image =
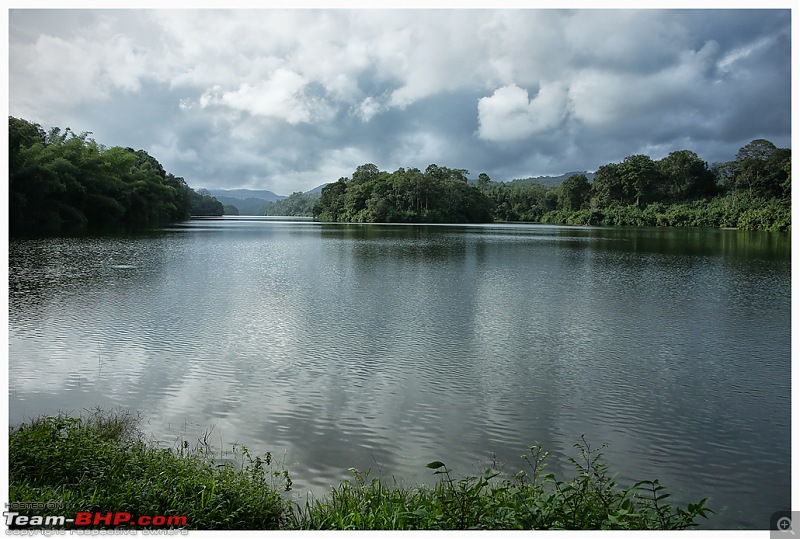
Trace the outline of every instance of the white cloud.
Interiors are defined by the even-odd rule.
[[[489,97],[481,98],[478,103],[479,136],[483,139],[495,141],[509,141],[523,139],[535,134],[558,127],[567,115],[567,94],[563,85],[558,83],[544,84],[535,97],[530,100],[527,91],[513,84],[499,88]]]
[[[325,151],[319,157],[319,163],[315,168],[310,166],[301,170],[294,169],[275,174],[272,183],[277,193],[284,194],[289,194],[295,191],[311,189],[321,184],[334,181],[341,177],[350,177],[358,166],[374,160],[372,156],[362,148],[351,146],[344,146],[330,149]],[[305,186],[301,189],[297,186]]]
[[[722,70],[728,72],[738,62],[748,58],[752,55],[764,50],[775,43],[775,36],[766,36],[756,41],[728,52],[718,63],[718,67]]]
[[[399,143],[390,154],[391,168],[396,169],[402,167],[410,168],[415,166],[423,170],[430,164],[435,163],[445,166],[458,166],[449,159],[452,151],[448,141],[435,133],[428,131],[416,131],[401,138]]]
[[[90,54],[84,41],[69,42],[63,39],[42,34],[33,44],[19,44],[11,48],[10,70],[16,75],[10,79],[10,97],[16,106],[27,114],[35,115],[50,108],[68,106],[83,101],[101,99],[107,95],[106,88],[99,83],[101,67],[95,56]]]
[[[148,77],[148,66],[150,59],[147,50],[137,48],[128,36],[116,35],[106,42],[101,57],[101,67],[104,75],[113,87],[132,92],[138,91],[141,87],[141,79]]]
[[[637,118],[642,119],[641,128],[645,129],[654,114],[661,116],[661,123],[669,123],[685,111],[711,111],[722,104],[714,101],[720,96],[711,89],[715,81],[714,64],[719,52],[719,44],[710,40],[698,51],[687,50],[681,53],[678,60],[658,70],[644,73],[622,73],[600,68],[590,68],[576,72],[569,89],[569,98],[575,119],[585,126],[612,128],[618,124],[635,122]],[[650,130],[657,129],[658,125],[653,125]],[[669,110],[665,116],[663,110]]]
[[[10,114],[53,126],[65,120],[97,133],[114,133],[113,143],[149,148],[168,131],[182,143],[162,142],[158,156],[167,170],[208,186],[218,178],[292,178],[310,188],[368,161],[383,166],[415,166],[420,160],[485,171],[494,177],[503,175],[485,162],[515,170],[538,165],[569,170],[598,167],[594,154],[628,156],[632,144],[669,144],[669,140],[648,140],[669,128],[677,145],[698,134],[723,133],[722,120],[745,135],[754,120],[753,96],[762,96],[763,108],[787,107],[790,100],[790,17],[779,10],[736,11],[693,10],[231,10],[10,10],[9,68]],[[757,130],[750,139],[779,133],[791,141],[779,109],[759,118],[778,118],[771,131]],[[511,155],[520,145],[495,143],[525,141],[537,151]],[[723,160],[727,155],[704,155],[700,147],[692,148],[708,160]],[[358,157],[342,148],[361,148]],[[190,149],[203,158],[193,164]]]
[[[358,117],[363,122],[368,122],[379,113],[385,109],[385,105],[379,100],[371,96],[368,96],[356,106],[350,109],[350,113]]]
[[[173,133],[165,133],[158,142],[154,143],[150,149],[153,155],[157,155],[159,160],[168,160],[172,162],[196,162],[199,157],[196,150],[192,148],[181,148],[181,140]]]
[[[236,89],[225,91],[217,85],[205,92],[200,99],[200,107],[223,106],[253,115],[282,119],[290,124],[307,123],[327,119],[332,111],[322,99],[307,95],[306,88],[308,81],[297,73],[282,68],[275,71],[269,79],[251,84],[247,82],[241,83]]]
[[[36,18],[36,11],[14,12],[9,25],[19,24],[20,39],[11,41],[9,45],[10,71],[9,83],[12,102],[27,114],[46,117],[48,110],[64,110],[70,107],[107,99],[112,92],[134,93],[139,92],[145,79],[156,80],[157,76],[153,68],[158,51],[151,48],[153,44],[143,34],[129,33],[114,23],[115,15],[86,15],[84,19],[77,18],[82,13],[74,11],[52,12],[45,10],[41,16],[44,25],[50,32],[33,33],[25,25]],[[71,24],[90,21],[84,33]],[[136,19],[132,11],[131,20]]]

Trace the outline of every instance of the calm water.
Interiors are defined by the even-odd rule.
[[[9,393],[11,422],[61,410],[78,412],[96,405],[142,411],[145,429],[167,445],[196,440],[211,428],[210,440],[220,448],[243,442],[254,452],[269,451],[283,459],[295,482],[294,497],[324,493],[353,467],[412,483],[432,479],[424,464],[439,459],[466,476],[495,461],[511,474],[525,467],[520,455],[536,440],[563,460],[583,433],[593,445],[608,444],[605,454],[620,483],[659,478],[679,503],[707,497],[716,513],[711,528],[767,528],[771,512],[790,508],[790,236],[721,230],[607,229],[520,225],[442,226],[340,225],[267,220],[196,220],[142,236],[11,241],[9,248]],[[551,472],[570,471],[553,463]]]

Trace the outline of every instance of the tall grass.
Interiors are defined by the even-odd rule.
[[[208,447],[201,444],[192,449],[186,443],[177,449],[163,449],[147,441],[138,427],[139,418],[124,412],[97,412],[86,417],[74,418],[63,414],[35,419],[11,430],[9,440],[9,497],[12,502],[62,502],[64,510],[98,512],[123,511],[136,515],[186,515],[189,527],[197,529],[278,529],[285,525],[288,508],[277,487],[282,483],[288,487],[288,472],[272,469],[271,455],[252,458],[245,448],[240,455],[245,461],[241,469],[230,464],[216,465]]]
[[[537,443],[522,457],[529,469],[507,477],[490,468],[478,475],[458,478],[441,460],[427,465],[438,479],[434,486],[405,487],[370,475],[370,471],[350,470],[353,477],[332,488],[329,497],[307,500],[303,505],[283,499],[281,491],[292,489],[289,473],[268,454],[254,457],[242,446],[235,453],[241,465],[217,464],[209,445],[202,442],[192,449],[185,442],[176,448],[164,449],[145,439],[139,427],[139,418],[126,412],[96,412],[76,418],[63,414],[35,419],[11,429],[9,440],[10,501],[15,502],[62,502],[64,515],[81,511],[125,511],[135,515],[187,516],[187,527],[194,529],[327,529],[352,530],[473,529],[685,529],[697,526],[697,520],[711,513],[705,499],[684,508],[667,504],[669,495],[657,480],[639,482],[624,488],[617,485],[600,451],[583,439],[575,446],[578,455],[569,459],[574,469],[573,477],[561,480],[545,472],[550,455]]]
[[[359,529],[397,530],[402,529],[460,530],[475,529],[511,530],[518,529],[581,529],[585,530],[624,529],[661,529],[680,530],[695,527],[698,517],[706,518],[712,511],[705,506],[706,498],[685,508],[672,506],[667,502],[668,494],[658,480],[638,482],[626,488],[618,487],[599,449],[593,449],[583,437],[575,447],[580,456],[569,459],[576,472],[570,480],[557,480],[553,474],[544,473],[550,453],[537,444],[529,448],[529,453],[522,456],[530,468],[509,478],[502,478],[499,472],[490,468],[481,474],[457,479],[442,461],[427,464],[440,479],[434,487],[401,488],[396,485],[389,487],[382,480],[370,477],[370,473],[350,469],[354,477],[333,488],[330,499],[308,501],[302,509],[294,514],[290,524],[293,528],[354,530]]]

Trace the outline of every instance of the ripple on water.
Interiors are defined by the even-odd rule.
[[[709,495],[724,526],[760,527],[766,513],[789,500],[789,433],[790,262],[757,251],[753,259],[715,247],[716,234],[703,245],[675,232],[587,229],[509,225],[481,227],[377,227],[240,223],[228,229],[222,220],[146,238],[13,241],[9,251],[9,393],[12,412],[63,406],[79,409],[93,402],[116,404],[144,412],[153,431],[163,440],[198,440],[212,427],[222,448],[238,443],[284,456],[299,492],[309,488],[321,493],[349,475],[348,467],[431,480],[425,463],[441,459],[459,472],[473,473],[477,462],[497,458],[515,472],[526,447],[537,440],[559,458],[576,455],[572,446],[582,435],[604,450],[620,481],[658,477],[678,497],[693,501]]]

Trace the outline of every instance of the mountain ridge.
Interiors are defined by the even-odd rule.
[[[593,181],[595,174],[587,171],[570,171],[558,176],[543,176],[523,178],[510,180],[502,183],[511,184],[523,184],[538,183],[550,187],[556,187],[573,175],[582,175],[586,176],[590,183]]]
[[[249,198],[259,199],[270,202],[287,198],[286,196],[280,195],[268,190],[248,189],[225,189],[219,188],[217,189],[208,189],[212,196],[219,198],[219,196],[227,197],[241,200],[245,200]]]
[[[224,204],[234,204],[242,213],[242,207],[235,201],[246,202],[248,207],[257,203],[265,204],[276,201],[286,199],[290,195],[280,195],[268,190],[244,189],[220,189],[208,189],[211,194]],[[517,178],[497,183],[516,184],[538,183],[550,187],[556,187],[572,175],[579,174],[585,175],[590,182],[594,180],[594,173],[586,171],[570,171],[557,176],[543,175],[535,177]],[[323,183],[312,189],[303,192],[303,194],[317,194],[329,183]]]

